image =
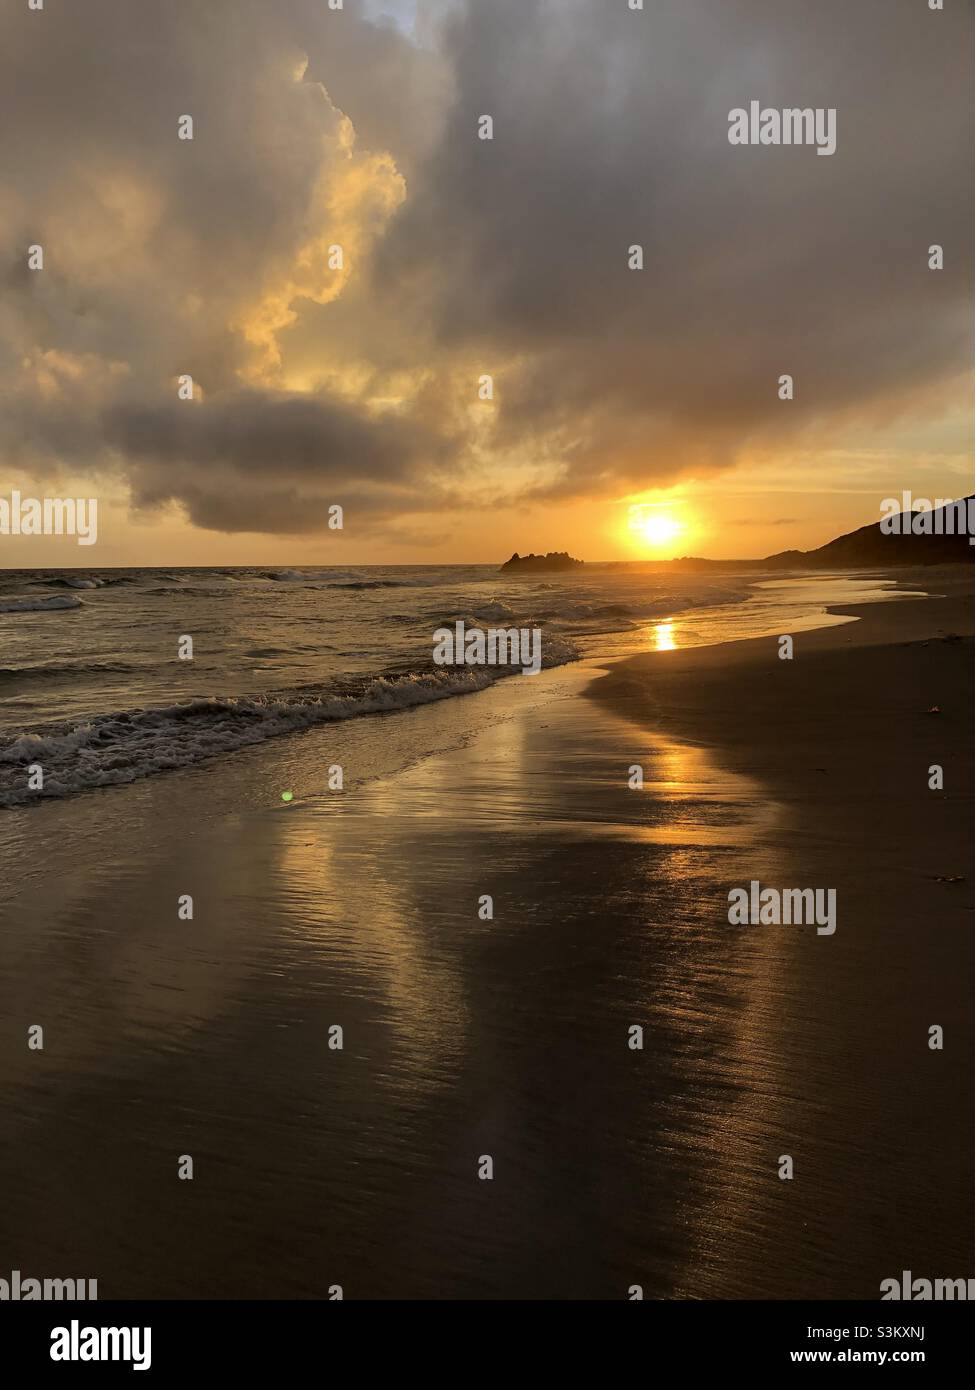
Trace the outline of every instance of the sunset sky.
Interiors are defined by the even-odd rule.
[[[81,550],[71,539],[0,539],[2,566],[499,562],[513,551],[565,549],[585,559],[750,556],[813,546],[879,517],[880,500],[908,488],[922,497],[959,497],[973,490],[973,180],[969,180],[975,13],[959,2],[934,15],[921,0],[653,0],[641,14],[622,0],[349,0],[336,12],[323,0],[48,0],[42,12],[5,0],[0,19],[0,274],[0,492],[99,498],[99,545]],[[837,108],[837,152],[729,145],[728,112],[755,99],[766,105]],[[778,399],[780,374],[795,376],[796,400]],[[326,529],[332,503],[344,506],[344,532]],[[945,270],[928,269],[930,244],[945,246]],[[44,270],[28,269],[28,246],[44,246]],[[197,398],[179,400],[176,381],[188,372]],[[182,115],[194,117],[193,141],[176,138]],[[627,267],[631,245],[644,247],[644,270]],[[477,138],[483,114],[494,117],[494,140]],[[478,398],[482,376],[494,378],[494,400]]]

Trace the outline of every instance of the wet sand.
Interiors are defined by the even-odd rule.
[[[536,688],[511,680],[478,697],[479,731],[465,735],[461,713],[434,706],[394,717],[395,769],[345,794],[280,804],[277,788],[321,782],[333,752],[327,732],[243,754],[217,776],[207,768],[86,797],[83,831],[75,804],[38,807],[27,842],[10,831],[0,1004],[0,1078],[6,1141],[0,1153],[0,1259],[26,1275],[98,1278],[100,1297],[323,1297],[338,1283],[348,1298],[624,1298],[635,1283],[650,1297],[876,1297],[880,1280],[907,1267],[929,1276],[967,1276],[973,1235],[969,1204],[972,936],[972,605],[956,598],[869,606],[860,622],[797,636],[795,661],[779,663],[773,638],[635,659],[599,679],[581,667],[543,673]],[[727,889],[754,877],[766,884],[837,887],[840,919],[833,938],[802,928],[730,928]],[[458,721],[452,746],[411,763],[407,744],[451,719]],[[945,764],[946,793],[927,791],[927,766]],[[44,1052],[26,1050],[26,1028],[45,1025]],[[194,895],[194,921],[177,919],[177,896]],[[945,1051],[927,1050],[931,1023],[945,1027]],[[793,1155],[796,1179],[779,1181],[778,1157]],[[193,1182],[176,1178],[181,1154],[194,1156]],[[642,792],[627,786],[633,762],[647,769]],[[481,1156],[493,1157],[494,1180],[477,1178]],[[344,1028],[343,1050],[329,1048],[332,1025]],[[643,1050],[627,1046],[632,1026],[643,1028]],[[491,921],[477,912],[483,894],[494,899]]]
[[[964,1272],[971,1267],[975,1225],[968,1196],[975,1052],[970,995],[975,972],[975,864],[973,860],[975,745],[971,717],[975,692],[975,582],[949,570],[938,577],[946,597],[834,610],[858,616],[856,624],[799,635],[793,661],[781,661],[774,638],[640,658],[617,667],[589,691],[602,706],[683,739],[764,788],[776,811],[760,855],[743,851],[734,883],[837,887],[839,921],[834,937],[797,941],[794,926],[729,928],[754,938],[777,935],[778,979],[764,975],[742,1017],[741,1096],[729,1113],[725,1138],[735,1149],[734,1199],[713,1213],[706,1269],[699,1268],[690,1291],[710,1296],[875,1297],[880,1280],[903,1269]],[[786,1152],[795,1158],[795,1180],[778,1181],[774,1162]],[[928,1050],[928,1028],[944,1028],[944,1051]],[[929,790],[929,767],[944,768],[944,791]]]

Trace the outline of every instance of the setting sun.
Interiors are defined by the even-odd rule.
[[[643,538],[651,545],[663,545],[675,538],[684,527],[673,517],[658,514],[641,518],[638,529]]]
[[[640,550],[667,548],[679,536],[685,535],[688,529],[686,524],[665,504],[638,503],[631,506],[628,521],[628,527],[632,541]]]

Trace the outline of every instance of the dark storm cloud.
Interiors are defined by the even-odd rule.
[[[411,423],[388,417],[371,422],[345,403],[317,396],[278,396],[266,391],[248,391],[224,395],[210,405],[187,409],[177,403],[118,407],[106,413],[105,435],[128,456],[169,458],[199,464],[221,461],[237,466],[243,473],[260,473],[270,463],[285,473],[317,476],[326,481],[358,464],[366,475],[389,482],[414,467],[422,444],[427,458],[433,441],[417,433]]]
[[[782,0],[654,0],[641,15],[614,0],[554,5],[540,0],[496,0],[468,6],[447,33],[457,95],[442,140],[380,250],[383,274],[428,298],[440,342],[518,358],[518,368],[500,379],[505,437],[560,437],[570,474],[558,487],[584,491],[595,471],[651,482],[683,458],[716,462],[752,437],[869,401],[900,401],[903,392],[971,365],[973,181],[964,175],[972,132],[970,89],[975,31],[971,6],[936,15],[914,0]],[[836,107],[839,137],[836,155],[824,159],[808,148],[739,148],[728,144],[728,112],[754,98],[766,106]],[[797,378],[797,400],[784,408],[774,389],[783,372]],[[927,269],[927,247],[943,242],[949,269],[939,275]],[[494,142],[473,139],[478,116],[494,116]],[[627,270],[627,247],[645,247],[645,271]]]
[[[175,500],[185,502],[191,519],[200,525],[230,531],[311,532],[325,527],[328,505],[336,501],[360,517],[385,517],[402,510],[425,509],[433,499],[429,474],[448,456],[451,442],[392,412],[372,420],[342,400],[250,390],[227,393],[206,405],[175,402],[113,406],[101,421],[103,437],[128,461],[135,505],[146,507]]]
[[[685,467],[721,467],[750,446],[785,442],[838,413],[884,419],[971,365],[973,288],[970,82],[975,26],[970,5],[932,14],[920,0],[653,0],[641,14],[619,0],[436,0],[449,19],[416,43],[390,23],[369,22],[355,4],[333,13],[318,0],[91,1],[5,13],[0,59],[0,223],[0,439],[7,461],[25,467],[118,468],[140,507],[178,500],[197,524],[224,530],[302,531],[314,526],[321,504],[350,498],[377,523],[458,503],[468,485],[494,483],[496,498],[597,495],[669,481]],[[771,107],[836,107],[837,149],[731,147],[727,113],[753,99]],[[500,408],[492,426],[469,408],[478,374],[495,374]],[[353,268],[338,290],[323,265],[330,240],[347,242]],[[176,402],[175,378],[192,372],[202,401]],[[796,401],[780,403],[775,385],[783,372],[796,377]],[[45,245],[45,271],[25,271],[26,246]],[[946,271],[927,270],[927,247],[945,244]],[[193,144],[176,140],[177,117],[194,115]],[[494,116],[494,142],[475,138],[480,115]],[[627,248],[643,245],[645,270],[627,269]]]

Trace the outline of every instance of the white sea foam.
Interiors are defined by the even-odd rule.
[[[414,673],[393,679],[381,678],[364,681],[358,693],[297,698],[198,699],[166,707],[99,716],[73,728],[19,734],[0,749],[0,806],[13,806],[99,787],[129,783],[158,772],[190,766],[208,758],[331,721],[400,710],[482,690],[509,671],[465,668]],[[568,644],[557,643],[546,655],[545,666],[573,659],[577,652]],[[26,768],[36,762],[44,768],[44,787],[40,793],[27,790]]]

